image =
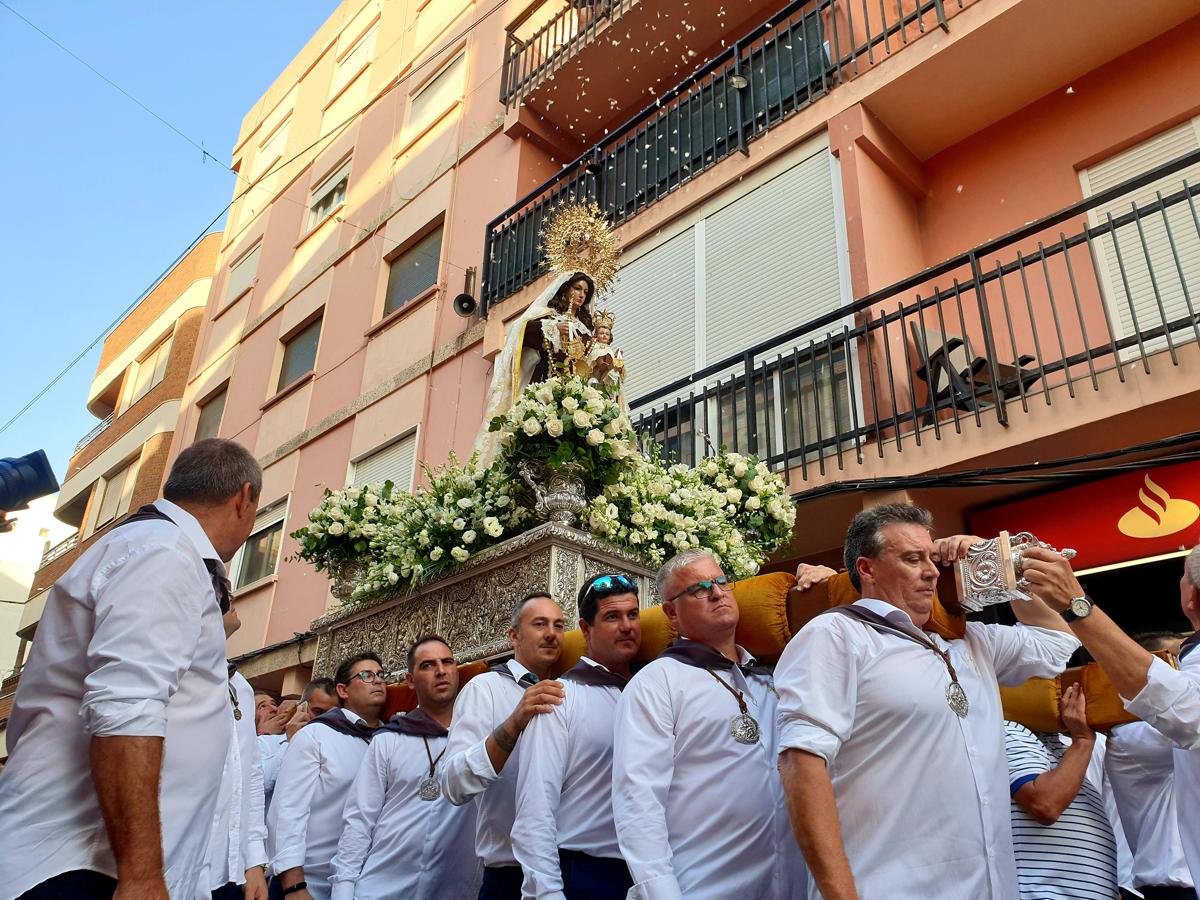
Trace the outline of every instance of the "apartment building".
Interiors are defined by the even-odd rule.
[[[346,0],[247,115],[232,157],[240,176],[170,454],[209,433],[239,439],[263,462],[265,484],[256,532],[231,569],[243,626],[232,647],[254,683],[292,693],[307,679],[315,648],[306,626],[332,603],[326,577],[289,558],[295,531],[326,489],[388,477],[402,486],[421,478],[419,464],[470,452],[504,328],[545,286],[537,236],[553,206],[567,199],[593,199],[609,214],[624,248],[621,276],[608,300],[630,373],[627,389],[638,428],[688,462],[717,445],[756,453],[787,474],[804,510],[787,560],[836,561],[848,517],[883,496],[906,497],[934,508],[945,533],[1005,523],[1078,548],[1095,584],[1119,593],[1132,578],[1154,594],[1154,604],[1113,610],[1129,623],[1171,621],[1170,567],[1200,529],[1189,517],[1200,496],[1191,439],[1200,384],[1200,222],[1195,195],[1200,165],[1200,19],[1191,0],[1130,5],[1110,0],[807,0],[704,4],[689,0],[501,0]],[[995,467],[1040,465],[1095,477],[1074,496],[1050,495],[1052,485],[999,480]],[[459,318],[450,301],[464,289],[479,296],[481,316]],[[1113,459],[1145,467],[1118,476]]]
[[[95,427],[80,439],[70,459],[52,514],[61,526],[46,528],[47,536],[69,530],[65,538],[46,545],[37,562],[16,629],[19,640],[15,658],[3,660],[3,669],[14,669],[0,687],[0,729],[6,720],[29,643],[33,639],[51,586],[88,547],[131,510],[158,498],[166,475],[168,455],[208,297],[221,240],[220,232],[204,236],[116,327],[104,341],[98,366],[86,399],[87,410],[99,420]]]

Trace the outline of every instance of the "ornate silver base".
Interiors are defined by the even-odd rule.
[[[335,609],[313,622],[310,628],[320,636],[313,676],[331,676],[341,658],[370,649],[380,654],[386,671],[403,672],[407,647],[423,634],[438,633],[448,640],[460,663],[502,655],[511,649],[507,634],[513,604],[533,591],[549,591],[563,606],[568,629],[577,627],[576,597],[583,581],[600,573],[622,573],[637,579],[643,607],[655,602],[652,572],[636,557],[583,532],[551,521],[481,552],[453,572],[414,591],[399,590],[356,604]],[[332,591],[336,598],[347,598],[363,568],[349,563],[331,573]]]

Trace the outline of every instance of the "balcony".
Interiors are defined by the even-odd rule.
[[[38,568],[43,568],[51,562],[63,556],[73,550],[79,543],[79,532],[76,532],[58,544],[47,549],[44,553],[40,561]]]
[[[890,0],[869,16],[849,0],[804,0],[793,3],[742,37],[640,113],[618,127],[562,171],[493,220],[487,227],[483,282],[483,309],[535,281],[545,270],[538,238],[546,218],[562,202],[596,201],[615,225],[621,224],[734,153],[747,151],[748,144],[842,83],[857,76],[932,28],[949,29],[944,0]],[[576,3],[542,28],[553,30],[563,15],[582,23],[576,36],[543,59],[545,49],[535,52],[536,66],[521,54],[535,51],[511,45],[506,94],[545,78],[583,42],[594,39],[605,16],[627,15],[649,4],[626,0],[604,0],[581,12]],[[954,9],[962,9],[966,0],[955,0]]]
[[[1124,409],[1150,418],[1139,434],[1173,435],[1195,427],[1194,405],[1200,386],[1200,188],[1187,180],[1200,164],[1200,151],[1193,152],[753,347],[631,402],[635,426],[647,447],[656,442],[670,454],[691,464],[717,446],[758,455],[788,474],[798,491],[845,477],[839,473],[926,473],[955,455],[959,463],[979,456],[986,441],[972,434],[990,433],[992,450],[1012,448],[1017,420],[1023,424],[1022,439],[1030,439],[1034,418],[1048,436],[1076,427],[1095,427],[1099,446],[1119,446],[1124,436],[1104,422]]]
[[[112,424],[113,414],[110,413],[90,431],[82,438],[77,443],[73,451],[76,455],[107,429]]]

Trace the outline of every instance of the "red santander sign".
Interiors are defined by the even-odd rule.
[[[1073,564],[1076,571],[1188,549],[1200,541],[1200,460],[1156,468],[1149,467],[980,511],[968,517],[972,533],[991,538],[1001,531],[1030,531],[1039,539],[1059,548],[1070,547],[1079,553]]]

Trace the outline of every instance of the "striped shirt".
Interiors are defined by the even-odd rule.
[[[1086,778],[1079,792],[1054,825],[1042,826],[1013,800],[1011,806],[1012,830],[1021,900],[1093,900],[1111,900],[1117,895],[1116,844],[1100,793]],[[1020,788],[1058,765],[1070,742],[1059,734],[1035,734],[1025,727],[1011,721],[1005,723],[1005,740],[1011,792],[1014,796]]]

